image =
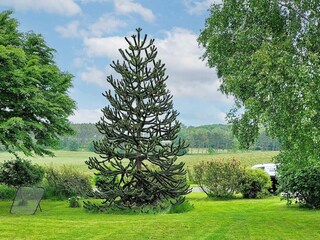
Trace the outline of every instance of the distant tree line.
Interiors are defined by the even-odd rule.
[[[60,138],[58,149],[68,150],[75,151],[82,149],[83,150],[87,150],[92,151],[94,150],[93,146],[93,142],[102,138],[102,136],[99,132],[94,124],[88,123],[84,123],[86,124],[71,124],[72,128],[75,130],[76,134],[72,136],[62,137]]]
[[[219,150],[239,150],[239,144],[236,138],[232,134],[231,126],[220,124],[212,124],[214,125],[209,125],[194,127],[190,126],[190,127],[183,126],[178,136],[184,139],[189,143],[189,153],[202,153],[213,152]],[[72,128],[75,130],[76,134],[72,136],[61,137],[57,149],[76,151],[81,149],[86,150],[93,151],[93,141],[101,139],[102,137],[94,124],[71,124]],[[267,136],[266,132],[262,130],[257,141],[251,148],[251,150],[269,150],[274,151],[279,150],[279,145],[278,141],[274,140]]]
[[[230,125],[216,124],[212,125],[207,125],[195,127],[188,127],[184,126],[180,133],[180,137],[186,139],[189,144],[189,148],[208,149],[212,151],[217,150],[239,150],[239,143],[237,139],[233,136],[231,127]],[[261,130],[258,138],[255,144],[252,145],[250,149],[253,150],[266,150],[275,151],[279,150],[279,145],[278,141],[270,138],[264,130]]]
[[[221,150],[239,150],[239,141],[233,136],[231,126],[222,124],[211,124],[213,125],[196,126],[198,127],[188,126],[182,126],[179,136],[184,139],[189,143],[189,148],[188,153],[212,153]],[[59,143],[55,149],[75,151],[82,150],[94,151],[93,142],[102,138],[102,136],[96,128],[95,124],[86,123],[84,124],[70,124],[76,133],[71,136],[60,137]],[[278,141],[270,138],[264,130],[261,130],[258,138],[255,144],[251,146],[250,150],[276,151],[279,150],[279,145]],[[0,145],[0,151],[4,150]]]

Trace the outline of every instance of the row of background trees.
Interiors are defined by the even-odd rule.
[[[239,149],[239,143],[232,133],[232,129],[231,125],[217,124],[211,124],[213,125],[196,126],[198,127],[188,126],[182,126],[179,136],[184,139],[189,143],[188,153],[192,154],[203,153],[214,153],[215,151],[226,150],[232,150],[234,151]],[[76,133],[76,135],[60,137],[59,143],[55,149],[76,151],[81,150],[86,150],[93,151],[93,141],[99,140],[103,137],[99,132],[94,124],[87,123],[83,124],[70,124]],[[249,148],[252,150],[275,151],[280,150],[279,143],[278,141],[273,139],[268,136],[265,130],[261,130],[257,141]],[[4,151],[4,149],[0,147],[0,149]]]

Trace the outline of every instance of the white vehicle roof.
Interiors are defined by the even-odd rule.
[[[269,163],[267,164],[257,164],[251,167],[253,169],[258,169],[258,168],[263,170],[270,176],[276,176],[277,174],[277,170],[276,172],[278,165],[279,167],[279,164]]]

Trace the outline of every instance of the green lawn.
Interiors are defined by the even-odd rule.
[[[320,239],[320,211],[301,209],[297,206],[287,207],[284,201],[280,201],[278,197],[259,200],[249,200],[237,199],[226,201],[215,201],[207,199],[205,193],[190,193],[187,198],[196,207],[192,211],[180,214],[136,215],[112,214],[98,214],[86,213],[83,208],[68,208],[68,201],[55,201],[45,200],[41,202],[43,212],[38,211],[35,215],[18,215],[9,213],[11,201],[0,201],[0,239],[88,239],[92,240],[97,239],[209,239],[311,239]],[[227,159],[232,157],[239,159],[249,166],[258,163],[270,162],[277,152],[238,152],[236,153],[221,153],[213,155],[189,155],[183,156],[179,160],[184,161],[190,167],[198,161],[220,158]],[[88,171],[84,161],[95,154],[88,152],[78,152],[56,151],[56,157],[32,158],[33,162],[43,165],[54,166],[71,165],[88,173]],[[12,158],[8,153],[0,153],[0,161]]]
[[[43,212],[38,211],[35,215],[16,215],[8,213],[11,203],[7,201],[0,202],[0,239],[104,239],[231,239],[300,239],[320,239],[320,211],[301,209],[296,206],[288,207],[276,197],[260,200],[246,200],[238,199],[226,201],[218,201],[208,200],[203,193],[193,193],[188,196],[189,201],[194,204],[194,210],[186,213],[176,214],[142,215],[96,214],[87,213],[81,208],[69,208],[67,201],[52,201],[46,200],[41,203]]]

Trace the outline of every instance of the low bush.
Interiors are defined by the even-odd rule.
[[[69,207],[73,208],[77,208],[81,207],[81,202],[80,204],[81,197],[77,196],[72,196],[74,197],[70,197],[68,200],[69,204]]]
[[[240,181],[245,173],[245,169],[242,165],[240,161],[235,159],[229,160],[214,160],[205,162],[203,161],[199,163],[194,166],[194,180],[200,187],[209,197],[220,198],[229,198],[233,197],[235,193],[240,191]]]
[[[229,160],[214,160],[205,162],[203,161],[195,165],[193,173],[188,172],[192,177],[193,181],[206,193],[208,197],[227,199],[225,198],[231,198],[237,193],[242,193],[243,198],[261,198],[269,194],[268,190],[271,186],[271,181],[269,175],[260,169],[246,169],[239,160],[233,159]]]
[[[9,186],[15,186],[13,187],[35,185],[41,182],[43,178],[45,173],[44,169],[40,166],[35,164],[32,164],[30,161],[18,158],[19,159],[14,160],[6,161],[0,166],[0,182],[1,182]]]
[[[17,190],[16,188],[1,184],[0,185],[0,199],[5,200],[9,199],[13,199],[15,196]]]
[[[302,206],[310,208],[320,208],[320,162],[311,162],[308,164],[303,166],[295,165],[294,164],[280,167],[280,174],[279,178],[280,190],[285,193],[286,199],[289,205],[291,203],[293,198],[295,198],[295,201]]]
[[[247,169],[241,180],[240,186],[241,184],[240,191],[244,197],[242,198],[261,198],[267,195],[269,195],[269,191],[268,190],[271,186],[272,184],[269,175],[261,169]]]
[[[169,212],[171,214],[181,213],[188,212],[194,209],[194,205],[192,204],[187,200],[185,200],[185,201],[179,204],[177,204],[171,205]]]
[[[81,173],[72,167],[63,166],[59,169],[55,169],[51,167],[46,168],[45,182],[44,185],[46,192],[45,197],[50,198],[60,199],[64,199],[76,196],[86,197],[88,195],[92,193],[92,188],[90,182],[90,180],[88,176]]]

